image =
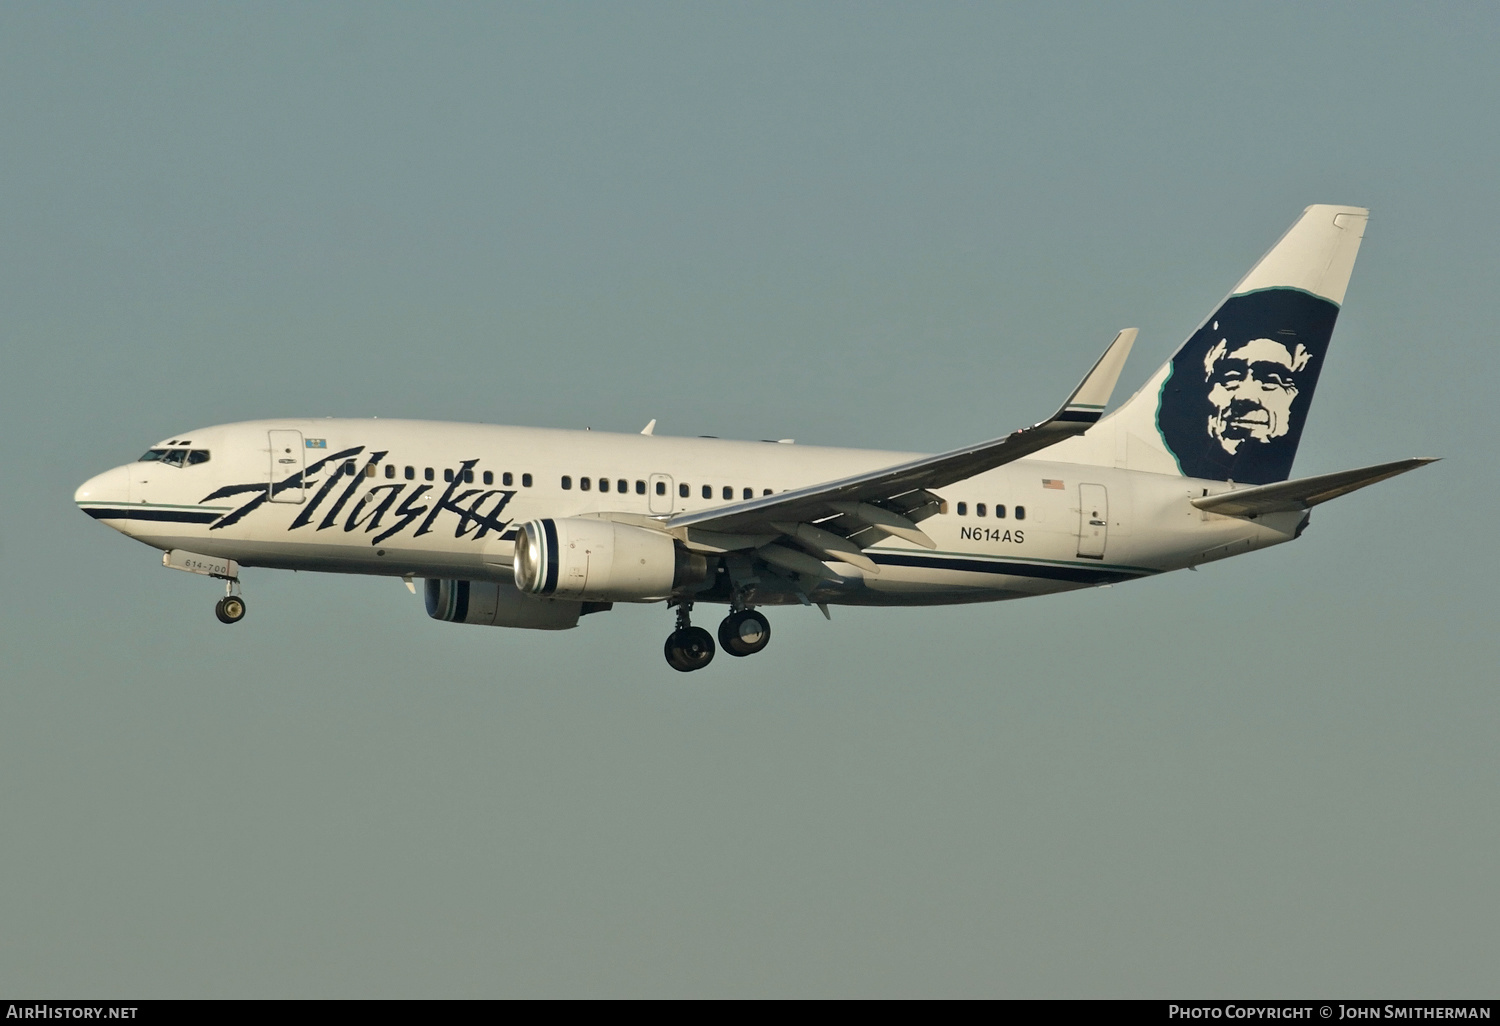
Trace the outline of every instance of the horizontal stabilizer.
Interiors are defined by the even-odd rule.
[[[1223,515],[1251,518],[1270,513],[1302,511],[1329,500],[1434,462],[1437,458],[1414,458],[1358,469],[1240,489],[1192,499],[1192,506]]]

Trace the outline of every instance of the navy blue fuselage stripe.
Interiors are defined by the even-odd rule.
[[[558,539],[555,524],[551,518],[541,520],[546,540],[546,556],[547,566],[545,583],[543,589],[543,594],[554,594],[558,581],[559,568]]]
[[[926,569],[942,569],[958,571],[1057,580],[1088,584],[1109,583],[1137,579],[1145,574],[1082,566],[1061,566],[933,556],[898,555],[886,553],[866,552],[878,564]]]
[[[176,510],[144,509],[89,508],[84,511],[91,517],[97,519],[121,519],[206,524],[217,520],[222,514],[218,512],[200,512]]]

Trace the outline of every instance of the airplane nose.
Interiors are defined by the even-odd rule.
[[[83,483],[75,492],[75,502],[85,506],[89,505],[115,503],[128,503],[131,477],[128,466],[121,466],[102,473]]]

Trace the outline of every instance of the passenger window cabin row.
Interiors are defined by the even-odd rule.
[[[582,491],[596,490],[607,493],[646,495],[648,491],[647,481],[638,479],[632,483],[626,479],[579,477],[576,486]],[[724,501],[734,501],[737,490],[731,486],[721,486],[720,495]],[[515,474],[503,471],[499,476],[502,486],[511,487],[515,482]],[[398,467],[392,463],[384,466],[384,478],[395,479],[398,475]],[[417,467],[405,466],[400,475],[406,480],[416,480]],[[354,461],[347,461],[341,470],[345,474],[351,476],[360,473]],[[667,495],[667,484],[663,479],[654,482],[654,493],[659,496]],[[562,490],[573,490],[575,478],[564,474],[560,480]],[[483,471],[479,478],[486,485],[494,485],[496,476],[493,471]],[[678,483],[678,496],[688,498],[693,493],[688,483]],[[706,484],[701,486],[701,494],[704,499],[714,499],[714,487]],[[526,473],[520,476],[521,487],[528,488],[533,487],[533,475]],[[422,480],[434,481],[436,477],[434,468],[428,467],[422,469]],[[747,500],[755,496],[755,490],[746,486],[739,491],[740,499]],[[463,470],[463,483],[474,483],[477,477],[473,470]],[[376,465],[370,464],[365,467],[364,474],[369,477],[377,476]],[[443,480],[450,483],[454,478],[455,470],[443,469]],[[766,488],[760,493],[767,496],[773,494],[773,489]]]
[[[721,497],[726,501],[735,499],[735,490],[733,486],[722,486]],[[703,499],[712,500],[714,496],[713,486],[705,484],[701,486],[701,495]],[[685,498],[689,497],[691,492],[691,486],[685,483],[680,483],[678,487],[679,496]],[[754,488],[744,487],[741,493],[741,500],[748,500],[754,497]],[[762,494],[766,496],[773,494],[773,489],[763,489]]]
[[[577,483],[580,491],[589,491],[597,485],[598,492],[611,492],[611,479],[604,477],[595,479],[580,477]],[[623,495],[631,490],[630,482],[625,479],[614,479],[613,490]],[[647,481],[636,479],[632,488],[636,495],[647,495]],[[656,496],[667,496],[667,484],[665,480],[658,480],[653,483]],[[724,501],[735,500],[735,487],[722,485],[721,496]],[[678,483],[678,495],[682,498],[689,498],[693,491],[688,483]],[[706,484],[701,486],[701,497],[709,501],[714,498],[714,487]],[[569,475],[563,475],[560,482],[562,490],[572,490],[575,480]],[[754,497],[754,489],[745,486],[739,496],[746,501]],[[774,490],[767,488],[762,491],[761,495],[772,495]]]
[[[626,479],[580,477],[577,481],[578,490],[608,493],[647,495],[648,487],[646,480],[637,479],[632,483]],[[981,518],[989,516],[992,509],[995,519],[1007,519],[1008,512],[1006,504],[974,503],[974,516]],[[170,454],[153,452],[142,458],[147,460],[180,461],[188,453],[178,450]],[[726,485],[720,487],[719,496],[723,501],[735,501],[736,488]],[[714,485],[700,485],[700,496],[711,502],[715,497]],[[692,488],[688,483],[678,482],[677,489],[679,498],[691,498]],[[504,471],[500,476],[500,483],[507,488],[515,484],[515,474]],[[954,504],[957,516],[969,516],[969,503],[961,501]],[[193,451],[187,462],[205,462],[208,457],[207,451]],[[749,500],[755,497],[755,489],[745,486],[738,491],[740,500]],[[658,479],[654,484],[654,492],[658,497],[667,495],[667,483]],[[1011,509],[1015,520],[1026,520],[1026,506],[1018,505]],[[574,478],[564,474],[560,480],[561,490],[573,490]],[[390,479],[397,478],[398,468],[393,464],[386,464],[383,477]],[[493,471],[483,471],[480,480],[486,485],[494,485],[496,476]],[[416,467],[405,466],[401,475],[406,480],[416,480]],[[521,487],[528,488],[533,486],[532,474],[520,474]],[[463,470],[463,483],[475,483],[476,477],[474,470]],[[343,472],[352,476],[358,472],[355,462],[344,463]],[[435,469],[428,467],[422,471],[423,480],[435,481]],[[452,469],[443,469],[443,481],[452,482],[455,473]],[[365,467],[365,476],[376,477],[375,464]],[[766,488],[761,491],[762,496],[773,495],[773,489]]]
[[[647,481],[636,479],[633,484],[625,479],[580,477],[577,482],[580,491],[590,491],[596,486],[601,493],[627,494],[632,491],[637,495],[647,495]],[[210,455],[207,450],[153,449],[141,457],[141,462],[158,462],[173,466],[193,465],[208,462]],[[726,485],[720,488],[720,499],[732,502],[736,496],[736,488]],[[984,503],[975,503],[974,515],[982,519],[990,514],[990,507]],[[507,488],[515,484],[515,475],[509,471],[500,473],[500,483]],[[407,465],[401,471],[401,477],[409,481],[417,479],[417,468]],[[680,482],[677,487],[679,498],[690,498],[693,490],[688,483]],[[700,488],[701,498],[712,501],[715,496],[714,487],[705,483]],[[997,519],[1007,519],[1007,505],[995,503],[992,514]],[[394,480],[399,474],[396,464],[385,464],[383,477]],[[486,470],[479,476],[484,485],[494,485],[496,476],[494,472]],[[347,461],[342,468],[344,475],[353,476],[359,472],[354,461]],[[658,497],[668,493],[665,480],[656,480],[653,490]],[[571,476],[563,475],[560,482],[562,490],[572,490],[575,482]],[[957,516],[969,515],[968,503],[960,500],[955,506]],[[754,488],[745,487],[740,490],[739,498],[746,501],[755,497]],[[1026,519],[1026,507],[1018,505],[1013,508],[1014,520]],[[476,473],[471,469],[461,471],[464,483],[475,483]],[[435,481],[435,468],[427,467],[422,469],[422,480]],[[521,487],[533,487],[533,476],[529,473],[520,474]],[[363,472],[367,477],[376,477],[376,464],[368,464]],[[450,468],[443,470],[444,482],[453,482],[455,471]],[[773,489],[766,488],[760,493],[764,496],[773,495]]]
[[[993,516],[998,519],[1005,519],[1007,515],[1007,507],[1003,504],[996,504],[993,508]],[[983,518],[987,516],[988,508],[985,503],[975,503],[974,516]],[[1026,517],[1026,507],[1018,505],[1013,508],[1014,519],[1023,521]],[[956,515],[961,516],[968,516],[968,502],[956,502]]]
[[[622,495],[630,492],[630,483],[625,479],[616,479],[614,483],[614,490]],[[601,476],[597,481],[598,491],[606,493],[611,492],[611,479]],[[581,477],[578,481],[578,488],[583,491],[590,491],[594,485],[594,480],[587,477]],[[644,495],[648,492],[645,480],[635,480],[634,485],[635,494]],[[571,476],[565,475],[561,477],[561,489],[566,490],[571,490],[573,486],[573,480]],[[658,481],[657,488],[657,494],[665,494],[665,485]]]
[[[407,481],[416,480],[417,468],[409,465],[403,468],[401,476]],[[493,471],[483,471],[479,479],[486,485],[494,485],[497,477]],[[514,486],[515,476],[512,472],[504,472],[500,475],[500,483],[506,487]],[[397,465],[387,464],[384,469],[384,478],[394,480],[397,476]],[[463,483],[475,483],[477,474],[471,469],[461,471]],[[427,467],[422,470],[422,479],[430,482],[435,480],[435,468]],[[524,473],[520,477],[522,487],[532,488],[533,480],[532,474]],[[344,463],[344,473],[352,476],[358,472],[354,461]],[[443,471],[443,481],[452,482],[455,477],[455,471],[446,467]],[[366,465],[364,473],[368,477],[376,477],[376,468],[374,464]]]

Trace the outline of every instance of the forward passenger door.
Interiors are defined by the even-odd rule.
[[[303,437],[299,431],[285,430],[272,430],[268,432],[270,461],[269,476],[270,499],[274,502],[303,503],[305,496],[304,482],[305,454]],[[285,483],[283,487],[276,487]]]

